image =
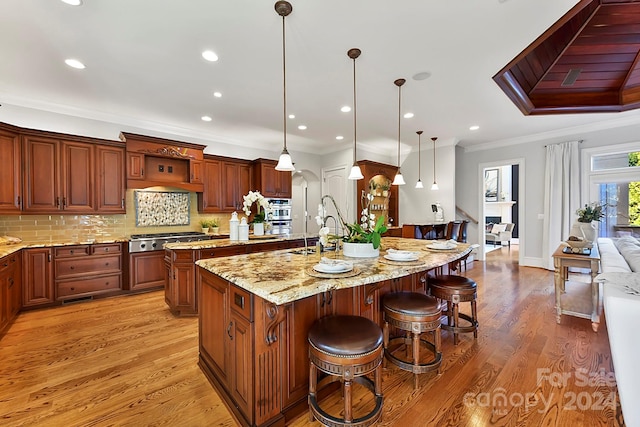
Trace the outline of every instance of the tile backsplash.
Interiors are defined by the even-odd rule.
[[[26,243],[69,242],[79,242],[107,240],[126,238],[133,234],[169,232],[196,231],[201,231],[199,221],[204,218],[220,218],[220,233],[228,233],[228,221],[231,214],[200,214],[197,210],[197,193],[189,193],[190,201],[190,221],[189,225],[169,226],[148,226],[142,227],[136,226],[136,216],[134,198],[134,190],[126,190],[126,214],[112,215],[0,215],[0,235],[6,235],[19,237]]]

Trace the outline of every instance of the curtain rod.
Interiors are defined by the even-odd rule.
[[[552,144],[544,145],[544,148],[548,147],[550,145],[555,145],[565,143],[563,142],[559,142],[561,143],[556,143]],[[582,144],[584,140],[578,140],[578,143]],[[569,141],[564,141],[567,142],[571,142]]]

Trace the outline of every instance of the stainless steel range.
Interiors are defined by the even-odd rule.
[[[163,250],[163,245],[167,243],[190,242],[194,241],[209,240],[210,236],[200,232],[176,232],[174,233],[163,233],[137,234],[131,235],[129,243],[129,252],[134,253],[152,251],[159,251]]]

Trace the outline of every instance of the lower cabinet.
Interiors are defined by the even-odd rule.
[[[0,338],[10,326],[15,318],[21,307],[21,280],[22,276],[21,255],[20,251],[7,256],[0,259]]]
[[[131,253],[129,256],[129,290],[137,290],[160,289],[165,286],[165,272],[164,251],[148,251],[150,252]]]
[[[22,254],[23,258],[23,289],[22,306],[27,308],[51,305],[55,302],[54,278],[53,269],[53,248],[46,247],[44,248],[34,248],[24,249]]]
[[[103,244],[68,246],[59,247],[55,248],[55,273],[56,299],[61,301],[121,291],[122,287],[122,247],[120,243],[111,243]]]

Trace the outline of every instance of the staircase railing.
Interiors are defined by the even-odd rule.
[[[480,222],[472,216],[467,212],[456,205],[455,207],[457,212],[458,212],[464,216],[468,219],[475,224],[477,224]]]

